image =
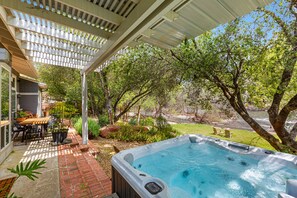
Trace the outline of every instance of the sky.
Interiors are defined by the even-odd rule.
[[[257,11],[254,11],[242,17],[242,19],[248,23],[250,23],[249,26],[251,31],[258,27],[258,24],[262,25],[266,24],[264,22],[264,18],[259,16],[262,16],[262,14]],[[281,15],[278,11],[282,7],[280,6],[285,7],[287,6],[287,2],[284,0],[275,0],[275,1],[265,7],[265,9],[266,9],[275,13],[276,13],[277,16],[281,17],[281,19],[287,21],[285,22],[289,22],[292,19],[282,13]],[[263,27],[265,31],[266,35],[266,37],[268,40],[272,38],[273,36],[273,32],[278,31],[279,31],[279,27],[276,25],[272,27],[272,26]],[[223,31],[226,24],[223,24],[212,30],[213,33],[215,34]],[[255,19],[257,18],[257,23],[255,23]],[[273,19],[269,19],[270,21]]]

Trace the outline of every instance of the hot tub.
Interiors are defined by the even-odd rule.
[[[266,150],[259,148],[241,144],[198,135],[184,135],[176,138],[123,151],[112,157],[112,189],[120,198],[147,197],[173,197],[171,198],[182,197],[184,198],[193,197],[277,197],[278,194],[286,191],[286,183],[288,179],[292,180],[297,180],[297,156]]]

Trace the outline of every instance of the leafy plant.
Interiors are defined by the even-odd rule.
[[[35,171],[42,168],[45,168],[45,166],[43,166],[46,162],[46,160],[45,159],[41,160],[39,159],[32,162],[30,160],[25,166],[23,162],[22,162],[19,164],[14,168],[8,169],[10,171],[18,175],[17,179],[22,176],[25,176],[29,178],[29,179],[34,181],[34,180],[38,178],[37,175],[42,173]]]
[[[161,116],[158,116],[156,119],[156,127],[160,130],[170,127],[169,128],[171,127],[168,123],[165,117]]]
[[[155,121],[152,117],[148,117],[140,120],[140,125],[143,126],[154,126],[155,122]]]
[[[29,162],[25,164],[22,162],[19,164],[14,168],[8,168],[9,171],[13,173],[18,175],[15,180],[16,181],[19,177],[24,176],[28,177],[30,180],[34,181],[38,178],[37,175],[41,173],[36,170],[40,169],[45,168],[47,167],[43,166],[46,162],[46,161],[44,158],[43,160],[37,159],[39,160],[29,161]],[[20,198],[13,193],[5,195],[6,198]],[[0,189],[0,191],[7,189],[7,186],[3,187],[5,188]]]
[[[94,119],[88,118],[88,134],[90,139],[95,138],[99,136],[99,131],[100,127],[96,121]],[[78,134],[82,135],[82,118],[80,117],[74,125],[74,127],[78,133]]]
[[[26,117],[29,115],[24,111],[18,111],[17,113],[17,117],[20,118]]]
[[[80,117],[78,116],[73,116],[75,117],[71,117],[70,121],[71,119],[71,123],[74,127],[74,125],[78,120]]]
[[[108,115],[106,114],[102,114],[104,115],[99,115],[98,122],[100,127],[101,125],[102,127],[108,125],[110,123],[109,120]]]
[[[137,121],[136,118],[132,118],[129,120],[129,124],[132,125],[137,125]]]

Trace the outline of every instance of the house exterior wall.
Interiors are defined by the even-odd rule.
[[[29,111],[33,113],[31,114],[36,114],[41,115],[41,110],[40,97],[39,99],[40,95],[39,87],[37,82],[32,82],[28,80],[22,79],[20,77],[19,84],[19,104],[21,109],[25,111]]]
[[[38,83],[27,80],[20,78],[19,83],[19,91],[21,94],[24,93],[38,93],[39,89]]]
[[[24,111],[29,111],[33,113],[31,114],[35,114],[37,113],[38,105],[38,95],[21,95],[19,102],[20,108]]]

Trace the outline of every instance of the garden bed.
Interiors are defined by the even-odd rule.
[[[12,187],[14,182],[15,182],[16,178],[17,177],[12,177],[14,178],[3,179],[5,180],[0,180],[0,197],[6,197],[9,193]]]
[[[99,137],[91,141],[98,149],[100,151],[98,156],[97,159],[97,160],[100,164],[108,176],[111,178],[111,157],[117,152],[114,150],[124,150],[135,147],[140,146],[146,144],[143,142],[135,142],[137,141],[131,142],[120,141],[113,139],[107,139]]]

